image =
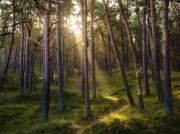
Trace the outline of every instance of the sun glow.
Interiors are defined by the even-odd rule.
[[[73,31],[75,35],[80,35],[82,32],[81,28],[82,30],[81,19],[78,15],[78,17],[74,15],[71,15],[70,18],[70,23],[69,21],[70,25],[69,25],[71,30]]]
[[[80,35],[82,32],[81,28],[82,30],[82,25],[80,12],[80,8],[78,4],[74,2],[73,1],[74,5],[74,9],[72,13],[72,15],[70,15],[70,17],[69,22],[70,20],[69,24],[70,28],[74,33],[76,35]]]

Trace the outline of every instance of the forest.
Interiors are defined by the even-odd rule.
[[[180,133],[180,38],[180,0],[0,0],[0,134],[38,134],[42,133],[53,134],[139,134],[165,134]]]

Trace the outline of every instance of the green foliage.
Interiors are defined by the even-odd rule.
[[[5,97],[3,93],[0,93],[0,133],[7,133],[27,134],[46,133],[50,134],[59,133],[67,134],[72,133],[97,134],[108,134],[131,133],[135,134],[142,133],[147,133],[156,134],[157,132],[162,133],[179,133],[180,131],[179,127],[180,113],[179,109],[180,105],[179,101],[180,97],[180,88],[177,86],[173,91],[173,100],[174,112],[171,116],[164,113],[164,107],[162,103],[158,103],[158,99],[156,93],[155,87],[150,77],[150,87],[152,94],[149,96],[144,98],[145,105],[145,109],[140,112],[138,106],[132,108],[127,102],[127,98],[121,81],[120,74],[117,70],[114,70],[113,77],[109,77],[106,73],[100,73],[97,77],[97,97],[95,98],[90,97],[91,107],[92,116],[88,118],[85,117],[85,109],[84,98],[81,97],[79,87],[78,88],[76,82],[80,82],[80,76],[71,77],[68,85],[65,90],[65,97],[66,111],[62,113],[59,112],[58,107],[59,103],[58,102],[58,88],[55,86],[51,86],[50,103],[49,120],[42,123],[41,116],[41,90],[42,86],[38,84],[36,92],[30,93],[29,94],[27,89],[23,94],[19,95],[17,91],[7,90]],[[136,80],[131,76],[132,72],[128,72],[127,77],[130,85],[133,85],[131,90],[135,99],[137,105],[138,102],[136,87]],[[179,79],[180,74],[172,72],[172,88],[179,83]]]

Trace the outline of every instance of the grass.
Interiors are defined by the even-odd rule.
[[[79,133],[84,134],[116,134],[122,133],[126,134],[131,133],[135,134],[144,133],[150,134],[163,133],[180,133],[180,86],[176,86],[179,84],[180,73],[172,72],[172,80],[173,102],[174,112],[170,115],[165,114],[163,104],[159,103],[154,85],[151,78],[149,79],[150,85],[151,95],[147,97],[144,97],[145,109],[140,112],[138,105],[138,101],[136,89],[136,81],[127,73],[128,82],[132,86],[131,90],[137,106],[135,107],[130,107],[123,86],[120,75],[117,71],[112,77],[107,76],[106,73],[98,73],[97,78],[97,97],[92,99],[91,85],[90,87],[91,117],[85,118],[85,109],[84,98],[82,98],[80,94],[81,82],[80,76],[76,76],[69,78],[69,83],[65,90],[65,99],[66,111],[62,113],[59,112],[58,107],[58,88],[55,86],[51,86],[50,103],[49,120],[44,122],[41,119],[41,80],[37,80],[36,91],[30,93],[26,89],[23,94],[19,94],[17,90],[19,90],[9,86],[7,82],[5,86],[6,95],[0,92],[0,134],[37,134],[41,133],[54,134],[58,133],[67,134]],[[18,81],[14,80],[16,86]]]

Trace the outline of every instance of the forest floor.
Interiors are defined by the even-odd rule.
[[[96,76],[96,81],[97,97],[92,99],[91,82],[91,78],[89,81],[90,94],[91,112],[91,117],[85,118],[85,102],[83,97],[81,97],[81,76],[77,75],[69,78],[69,82],[65,90],[65,97],[66,111],[62,113],[59,112],[58,107],[58,90],[57,86],[51,86],[49,120],[43,122],[41,119],[41,100],[42,78],[37,76],[36,81],[36,90],[31,93],[30,94],[26,88],[22,94],[18,94],[18,78],[14,76],[14,81],[7,81],[4,87],[5,95],[2,91],[0,94],[0,134],[38,134],[42,133],[53,134],[73,134],[77,133],[90,134],[108,134],[121,133],[126,134],[130,133],[135,134],[143,133],[144,134],[169,134],[180,133],[180,72],[172,72],[173,107],[174,111],[173,114],[166,114],[164,111],[164,106],[162,103],[158,103],[157,95],[154,84],[151,77],[149,79],[149,84],[152,95],[144,97],[145,109],[140,111],[138,104],[138,99],[136,89],[136,80],[127,72],[127,78],[130,85],[132,85],[131,90],[137,107],[131,107],[128,102],[126,94],[121,79],[120,74],[115,70],[112,77],[103,72],[99,72]],[[145,89],[143,85],[141,89]]]

